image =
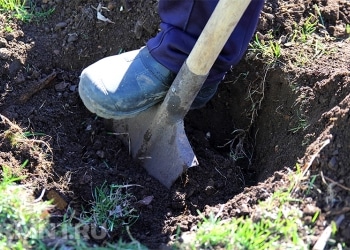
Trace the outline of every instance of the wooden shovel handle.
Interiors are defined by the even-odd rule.
[[[197,75],[207,75],[225,44],[247,8],[251,1],[252,0],[219,0],[219,1],[215,9],[202,32],[190,54],[186,61],[186,63],[191,72]]]

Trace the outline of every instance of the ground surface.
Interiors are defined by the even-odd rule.
[[[309,177],[316,176],[313,189],[299,206],[313,205],[322,211],[313,234],[315,240],[328,223],[341,214],[346,215],[336,236],[338,241],[350,244],[350,202],[349,198],[350,176],[349,162],[350,138],[349,120],[350,94],[350,44],[345,24],[350,24],[350,2],[345,0],[296,0],[292,1],[268,0],[263,11],[258,29],[260,38],[268,40],[269,35],[281,38],[282,55],[279,61],[268,66],[250,53],[230,72],[213,100],[203,109],[189,112],[185,120],[187,134],[200,163],[199,167],[191,169],[168,190],[147,174],[145,170],[130,158],[127,147],[123,145],[117,135],[111,135],[103,120],[88,112],[79,98],[77,90],[81,69],[103,57],[138,48],[158,32],[157,0],[139,1],[103,1],[103,5],[111,9],[102,13],[114,23],[104,23],[96,19],[96,1],[59,1],[48,0],[36,2],[43,10],[55,6],[55,12],[46,20],[36,23],[24,24],[0,15],[0,27],[9,27],[0,29],[0,113],[27,131],[44,133],[52,151],[49,178],[38,183],[40,191],[43,186],[50,187],[50,182],[69,180],[69,185],[55,188],[70,206],[79,210],[81,205],[86,206],[92,197],[92,188],[108,183],[141,185],[128,190],[139,200],[152,195],[153,201],[148,205],[139,207],[140,217],[131,229],[131,235],[152,249],[171,242],[178,226],[184,231],[188,231],[199,221],[197,210],[208,213],[222,207],[222,218],[252,214],[258,201],[263,200],[276,190],[285,188],[285,180],[298,161]],[[22,164],[27,158],[33,167],[38,160],[28,148],[14,150],[3,135],[0,144],[2,165]],[[304,23],[312,15],[319,17],[320,21],[313,35],[318,39],[305,44],[291,42],[296,26]],[[234,153],[237,144],[244,147],[234,155],[244,152],[247,157],[236,162],[230,150]],[[5,131],[9,127],[2,119],[1,130]],[[108,240],[119,239],[117,233]],[[309,219],[306,212],[305,220]]]

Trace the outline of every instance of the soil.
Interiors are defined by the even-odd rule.
[[[203,109],[190,111],[185,118],[186,132],[200,164],[184,173],[169,190],[148,174],[139,163],[130,157],[127,146],[122,143],[118,135],[112,135],[104,120],[87,111],[80,99],[77,90],[79,75],[83,68],[104,57],[139,48],[158,31],[157,0],[138,1],[130,0],[102,1],[102,5],[111,10],[101,12],[113,22],[103,22],[96,19],[97,2],[89,0],[64,1],[54,0],[32,1],[40,11],[55,7],[54,13],[47,18],[36,22],[24,23],[2,14],[0,18],[0,30],[0,111],[2,115],[1,132],[7,131],[11,121],[27,131],[46,134],[37,138],[47,142],[52,151],[51,157],[40,167],[40,160],[29,147],[22,148],[13,146],[3,132],[0,143],[2,165],[13,166],[28,160],[32,173],[41,169],[46,175],[37,182],[39,195],[44,188],[54,190],[66,201],[54,212],[64,214],[68,205],[78,211],[92,200],[92,189],[103,184],[134,184],[139,185],[128,189],[138,201],[151,196],[152,200],[149,205],[138,206],[139,218],[131,228],[131,235],[152,250],[172,243],[178,227],[184,232],[189,231],[201,220],[198,211],[207,215],[220,210],[223,218],[254,214],[255,205],[270,196],[274,191],[284,189],[297,164],[305,174],[305,182],[315,176],[312,191],[306,195],[301,186],[295,192],[301,199],[300,207],[314,206],[321,211],[311,239],[311,245],[320,235],[326,226],[341,214],[345,216],[334,239],[350,246],[350,171],[349,167],[350,133],[350,63],[349,36],[345,26],[350,24],[350,2],[345,0],[267,0],[257,30],[257,36],[268,41],[270,36],[280,39],[282,54],[278,61],[267,65],[265,59],[249,51],[239,64],[234,67],[220,86],[217,94]],[[292,38],[298,25],[305,24],[310,16],[318,17],[319,22],[308,43],[294,42]],[[121,236],[119,231],[109,236],[108,241],[117,241]],[[308,221],[310,216],[306,212],[303,220]]]

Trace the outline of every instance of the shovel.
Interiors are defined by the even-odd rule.
[[[130,152],[135,159],[139,160],[148,173],[157,179],[168,188],[189,168],[198,165],[198,161],[192,149],[185,133],[183,120],[190,108],[192,103],[207,77],[210,70],[229,37],[239,21],[250,2],[249,0],[220,0],[197,41],[193,49],[174,80],[163,102],[144,111],[135,117],[122,120],[113,120],[113,129],[118,134],[123,136],[124,143],[129,146]]]

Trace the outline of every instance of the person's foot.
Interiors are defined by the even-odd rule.
[[[79,93],[82,100],[87,109],[101,117],[109,119],[122,119],[132,117],[161,101],[165,96],[176,75],[160,64],[151,56],[146,47],[118,55],[105,58],[89,66],[81,72],[79,87]]]
[[[145,46],[139,50],[135,50],[118,55],[107,57],[89,66],[81,72],[79,87],[79,93],[82,100],[87,109],[101,117],[108,119],[122,119],[132,117],[163,100],[176,75],[158,62],[153,58]],[[192,105],[191,109],[203,108],[216,92],[219,83],[216,84],[205,84],[199,92]]]

